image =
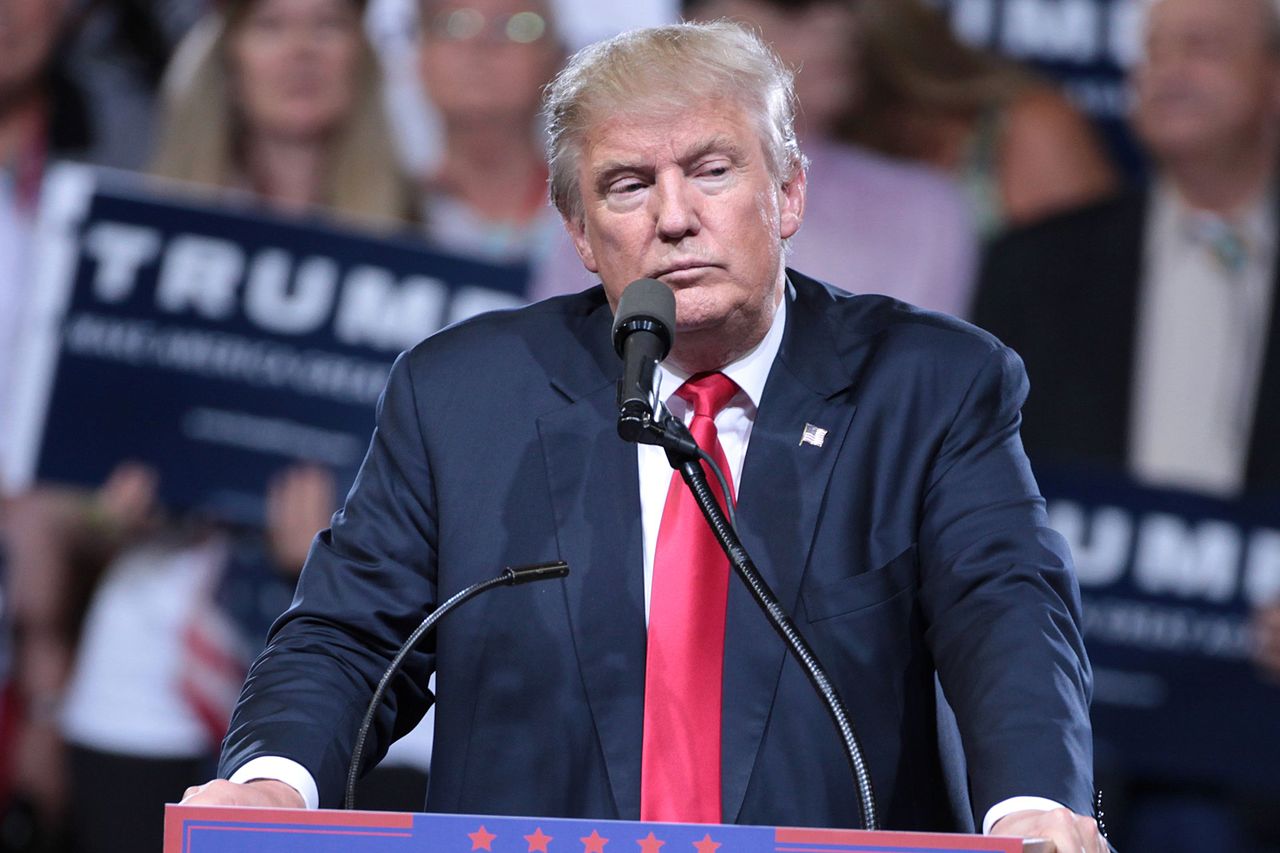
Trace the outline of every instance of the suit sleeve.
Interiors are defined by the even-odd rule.
[[[1020,407],[1027,394],[1027,380],[1019,358],[1010,350],[999,345],[991,350],[963,397],[935,458],[925,495],[921,529],[922,602],[929,627],[926,637],[946,696],[956,712],[965,749],[972,803],[978,821],[993,804],[1014,796],[1037,796],[1063,803],[1078,813],[1089,814],[1092,797],[1092,743],[1088,713],[1091,675],[1081,636],[1079,593],[1067,545],[1047,524],[1046,514],[1019,437]]]
[[[299,581],[292,606],[274,625],[264,650],[251,668],[224,742],[218,776],[225,777],[256,756],[273,755],[292,759],[307,769],[316,780],[322,808],[339,805],[358,727],[381,675],[403,641],[436,605],[435,563],[436,543],[435,501],[408,356],[401,356],[393,367],[378,407],[377,423],[367,455],[343,508],[334,516],[331,528],[317,536]],[[365,753],[365,768],[375,764],[392,740],[415,725],[432,700],[425,687],[434,660],[430,638],[409,656],[377,712]]]

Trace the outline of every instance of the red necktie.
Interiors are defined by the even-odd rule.
[[[721,703],[725,621],[729,569],[727,560],[678,471],[673,473],[664,507],[654,559],[648,628],[641,785],[641,820],[715,824],[721,821]],[[739,390],[733,381],[719,372],[692,377],[675,393],[692,404],[695,413],[689,428],[699,445],[717,461],[733,490],[731,471],[718,440],[714,417]],[[717,482],[708,472],[713,491],[724,506],[724,499]]]

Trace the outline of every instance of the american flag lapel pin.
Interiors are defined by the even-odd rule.
[[[806,423],[802,435],[800,445],[808,444],[819,448],[823,446],[828,430],[818,427],[810,423]]]

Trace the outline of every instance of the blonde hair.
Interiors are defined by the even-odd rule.
[[[1034,78],[1009,62],[959,41],[942,11],[917,0],[862,0],[854,7],[857,20],[859,91],[859,104],[842,123],[842,135],[856,143],[891,154],[914,156],[900,122],[904,113],[970,117],[1012,101],[1034,83]]]
[[[581,148],[590,127],[619,112],[662,115],[685,110],[710,98],[728,98],[756,119],[772,175],[781,183],[789,182],[805,165],[794,131],[795,98],[792,74],[754,33],[734,23],[720,21],[708,23],[685,23],[631,31],[585,48],[574,55],[546,89],[543,113],[546,126],[551,199],[563,217],[580,221],[583,212],[577,173]]]
[[[216,188],[235,188],[244,175],[237,142],[244,123],[233,101],[227,45],[256,0],[243,0],[221,4],[227,11],[210,12],[182,41],[166,74],[163,90],[161,127],[151,174]],[[381,98],[380,70],[372,48],[362,30],[357,68],[356,93],[352,110],[332,139],[319,202],[339,217],[383,225],[407,219],[413,208],[411,187],[399,168]]]

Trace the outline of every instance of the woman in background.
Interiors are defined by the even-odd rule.
[[[399,169],[382,103],[379,66],[362,27],[363,3],[358,0],[228,0],[192,30],[176,54],[166,78],[161,131],[152,173],[210,187],[246,191],[275,210],[301,214],[320,212],[384,228],[414,218],[414,191]]]
[[[158,484],[147,470],[123,464],[97,498],[44,486],[23,501],[27,526],[11,557],[52,579],[76,577],[67,559],[83,542],[112,543],[108,567],[89,604],[83,634],[58,710],[70,762],[70,823],[76,851],[159,850],[164,802],[178,799],[185,786],[206,777],[247,663],[265,638],[263,608],[278,612],[285,607],[313,534],[326,525],[335,503],[332,476],[322,468],[295,466],[281,472],[267,494],[265,530],[245,531],[194,512],[174,517],[151,505]],[[413,216],[414,192],[397,167],[382,108],[377,64],[363,31],[361,0],[224,0],[184,39],[167,74],[154,173],[259,203],[283,214],[318,216],[384,229],[403,227]],[[134,497],[124,503],[138,512],[105,512],[121,490]]]
[[[959,42],[943,13],[918,0],[860,0],[855,5],[857,20],[856,91],[841,134],[846,140],[897,157],[925,162],[955,175],[968,194],[980,232],[988,238],[1009,225],[1023,223],[1106,196],[1117,188],[1117,176],[1086,120],[1056,91],[1010,63]]]

